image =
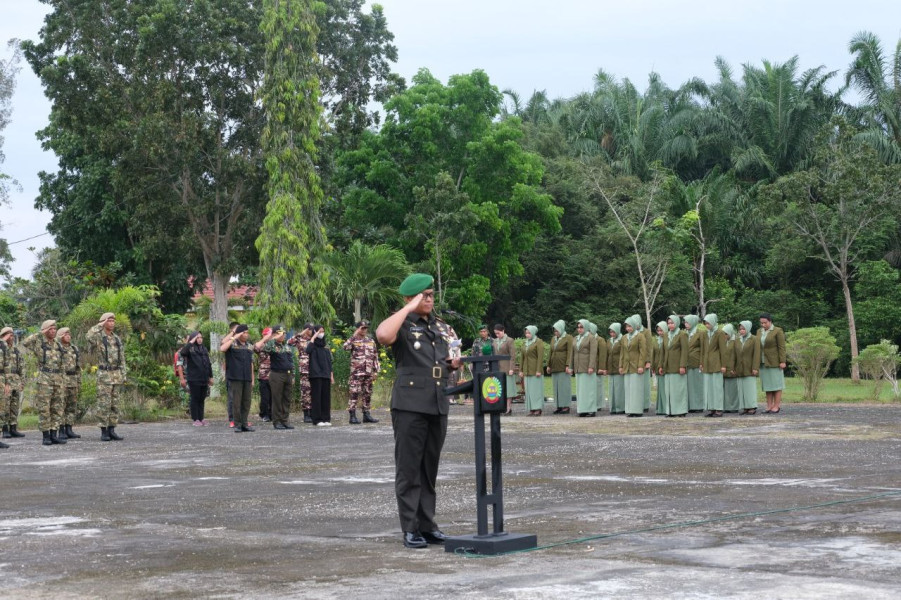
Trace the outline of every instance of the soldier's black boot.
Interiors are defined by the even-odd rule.
[[[306,423],[312,423],[311,410],[306,408],[303,412],[304,416],[303,422]]]
[[[51,443],[53,443],[50,436],[50,431],[43,431],[42,434],[43,436],[42,445],[48,446],[53,444]]]
[[[13,437],[10,432],[10,428],[7,424],[2,427],[2,438],[9,438]]]
[[[58,430],[56,435],[58,439],[66,440],[68,437],[66,430],[64,425],[61,425]]]
[[[369,411],[364,410],[363,413],[363,423],[377,423],[380,421],[379,420],[372,417]]]
[[[124,438],[115,433],[115,426],[109,426],[108,429],[108,433],[111,440],[118,441],[122,441]]]
[[[9,427],[9,431],[10,437],[15,438],[24,438],[25,434],[18,432],[17,427],[17,425],[10,425]]]
[[[349,413],[349,423],[352,424],[361,424],[356,415],[356,411],[354,410],[350,410]]]
[[[107,442],[111,441],[111,439],[109,435],[109,428],[105,427],[101,427],[101,441]]]
[[[72,425],[66,425],[66,433],[68,438],[73,439],[81,438],[80,434],[75,433],[72,427]]]
[[[49,430],[50,439],[52,444],[66,444],[68,439],[58,437],[57,430],[53,429]]]
[[[9,448],[9,445],[2,442],[0,442],[0,449],[4,449]]]

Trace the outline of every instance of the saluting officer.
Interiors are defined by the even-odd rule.
[[[115,332],[116,320],[114,313],[108,312],[102,315],[97,324],[91,327],[86,337],[92,353],[98,360],[96,410],[101,431],[101,441],[120,441],[125,439],[116,433],[115,428],[118,424],[121,393],[126,380],[126,366],[123,342]]]
[[[77,406],[80,394],[81,382],[81,366],[79,349],[71,341],[71,331],[67,326],[57,330],[56,339],[60,345],[62,353],[63,385],[63,400],[62,422],[58,430],[58,438],[75,439],[82,437],[72,429],[77,417]]]
[[[36,357],[38,365],[37,385],[34,397],[34,404],[39,416],[39,427],[43,436],[42,445],[66,444],[67,437],[57,437],[57,431],[62,421],[63,402],[62,355],[60,346],[55,339],[57,329],[55,320],[46,320],[41,324],[40,333],[32,334],[22,342],[22,346]]]
[[[395,488],[404,544],[407,548],[423,548],[430,544],[442,544],[446,538],[435,522],[436,495],[435,490],[440,455],[446,435],[449,403],[443,391],[449,371],[460,367],[460,359],[449,359],[450,327],[432,313],[434,303],[433,276],[417,273],[406,278],[398,289],[407,304],[379,325],[376,334],[379,343],[392,346],[396,364],[396,377],[391,400],[391,416],[394,433],[396,473]]]
[[[0,423],[2,423],[2,438],[21,438],[26,436],[17,430],[18,418],[24,384],[24,358],[16,343],[14,330],[10,327],[4,327],[0,332],[0,339],[4,345],[5,351],[5,366],[6,398],[0,411]]]

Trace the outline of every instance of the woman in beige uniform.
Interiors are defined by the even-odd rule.
[[[741,321],[739,328],[739,336],[735,343],[736,353],[736,373],[738,385],[739,406],[742,414],[749,415],[755,414],[757,410],[757,388],[756,381],[760,364],[760,344],[758,339],[751,334],[751,321]]]
[[[704,329],[698,325],[700,319],[695,315],[685,315],[684,320],[688,341],[687,388],[689,412],[703,412],[705,407],[704,398],[704,384],[700,367],[707,337]]]
[[[553,338],[549,344],[550,350],[545,371],[552,378],[552,391],[556,404],[555,414],[569,414],[572,397],[571,372],[573,348],[573,337],[565,332],[565,323],[562,319],[553,324]]]
[[[537,337],[538,328],[532,324],[525,328],[525,341],[522,352],[520,376],[524,383],[526,407],[529,411],[529,416],[541,416],[544,402],[544,384],[542,372],[542,364],[544,360],[544,342]]]
[[[597,410],[597,394],[595,373],[597,366],[596,362],[597,358],[596,337],[590,333],[589,321],[585,319],[580,319],[577,326],[577,335],[574,342],[573,365],[573,370],[576,375],[577,393],[577,411],[580,417],[595,417]]]
[[[647,340],[646,336],[639,331],[641,324],[640,320],[630,316],[626,321],[626,335],[623,341],[624,344],[620,359],[620,372],[624,377],[625,401],[625,411],[628,417],[642,417],[644,412],[644,374],[646,361],[648,357],[646,346]]]
[[[623,346],[622,342],[621,323],[611,323],[608,328],[609,342],[609,346],[607,368],[610,382],[609,387],[609,392],[610,414],[623,414],[625,411],[625,400],[624,379],[619,369],[621,354]]]

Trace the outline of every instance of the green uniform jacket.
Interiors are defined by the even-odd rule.
[[[724,331],[716,330],[712,334],[701,332],[697,335],[703,335],[705,339],[701,363],[703,372],[708,374],[720,372],[723,367],[727,366],[726,361],[726,344],[728,337]]]
[[[608,359],[608,355],[610,351],[610,345],[608,339],[602,336],[598,335],[596,336],[597,352],[597,358],[596,363],[598,371],[607,371]]]
[[[494,347],[494,353],[497,355],[504,355],[512,357],[507,360],[498,361],[498,368],[505,373],[507,373],[513,369],[513,359],[515,356],[515,347],[513,338],[506,336],[503,339],[497,338],[493,341]]]
[[[37,359],[38,376],[39,380],[45,380],[49,379],[59,384],[63,384],[62,373],[63,369],[61,344],[54,340],[48,341],[42,333],[35,333],[24,339],[22,343],[22,347],[33,354]]]
[[[694,336],[688,337],[688,333],[686,331],[686,336],[688,339],[688,363],[687,368],[691,369],[698,368],[702,361],[706,345],[707,337],[706,330],[699,330]]]
[[[60,344],[62,353],[62,359],[64,374],[64,379],[66,387],[80,387],[81,383],[81,369],[80,354],[78,349],[75,345],[71,344],[67,346],[64,344]]]
[[[736,362],[737,358],[736,347],[736,340],[727,339],[725,343],[725,358],[723,366],[727,367],[724,376],[726,378],[732,378],[736,377]]]
[[[754,376],[753,372],[759,370],[760,362],[760,354],[761,350],[759,340],[756,336],[749,335],[743,345],[739,337],[734,343],[736,358],[736,364],[735,369],[737,377],[747,377]]]
[[[608,342],[609,347],[607,365],[607,370],[609,375],[618,375],[621,355],[623,347],[623,342],[625,335],[615,344],[611,341]]]
[[[687,334],[684,330],[678,332],[674,337],[671,342],[667,339],[667,345],[663,362],[664,374],[679,374],[680,368],[688,368],[689,358],[689,342]]]
[[[542,365],[544,361],[544,342],[540,339],[536,339],[531,345],[527,347],[523,343],[523,349],[520,363],[522,372],[524,376],[534,376],[542,373]]]
[[[91,327],[86,337],[92,354],[98,358],[98,370],[97,377],[98,383],[113,384],[124,384],[126,379],[126,368],[123,344],[119,336],[114,333],[107,334],[101,323]]]
[[[24,373],[24,358],[18,347],[14,345],[11,347],[1,340],[0,343],[4,344],[6,359],[4,367],[5,382],[13,389],[22,390],[24,383],[23,377]]]
[[[554,337],[549,343],[550,349],[546,366],[549,370],[551,374],[555,373],[564,372],[572,363],[572,359],[574,343],[573,335],[566,334],[558,338]]]
[[[406,319],[399,330],[392,349],[395,360],[396,379],[392,390],[391,409],[435,415],[448,415],[449,403],[443,391],[447,384],[448,366],[445,360],[449,355],[450,327],[432,314],[426,317],[412,312]]]
[[[661,367],[662,369],[665,359],[665,340],[661,342],[659,336],[654,336],[658,339],[653,339],[652,354],[652,372],[656,374]]]
[[[640,333],[636,333],[630,341],[627,334],[623,337],[620,343],[624,344],[621,353],[619,367],[623,370],[623,374],[638,374],[637,368],[645,368],[645,362],[648,357],[647,337]]]
[[[656,348],[656,334],[652,332],[649,328],[645,328],[639,332],[646,338],[645,350],[645,364],[649,365],[653,365],[653,355]]]
[[[583,337],[580,346],[574,338],[573,363],[573,371],[576,373],[588,373],[589,369],[596,370],[597,366],[597,336],[586,332]]]
[[[768,331],[765,343],[761,342],[762,337],[762,329],[757,331],[757,339],[761,344],[764,363],[765,367],[779,368],[780,363],[787,363],[785,334],[781,328],[774,326],[773,330]]]

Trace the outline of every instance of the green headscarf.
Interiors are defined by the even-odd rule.
[[[745,328],[746,333],[744,336],[740,336],[740,338],[742,345],[751,337],[751,333],[752,323],[750,320],[740,321],[740,326]]]
[[[644,330],[643,323],[640,316],[641,315],[635,314],[630,317],[630,319],[636,319],[638,324],[637,328],[633,326],[636,330],[640,332]],[[629,322],[628,319],[627,322]]]
[[[670,343],[675,337],[679,333],[681,322],[681,318],[677,315],[670,315],[667,320],[672,320],[674,324],[674,329],[671,333],[667,328],[667,336]]]
[[[596,324],[592,322],[589,322],[589,328],[590,332],[594,335],[598,334],[597,333],[598,328]]]
[[[667,336],[668,330],[667,324],[664,320],[657,323],[656,327],[664,332],[663,336],[657,335],[657,339],[658,347],[661,347],[664,337]]]
[[[735,329],[733,325],[728,323],[723,326],[723,330],[727,335],[729,340],[735,340]]]
[[[589,330],[590,322],[586,319],[581,319],[577,322],[583,326],[582,333],[576,336],[576,346],[578,350],[581,345],[582,340],[589,334]]]
[[[524,329],[531,333],[531,337],[526,339],[525,344],[527,348],[533,344],[537,339],[537,333],[538,329],[537,326],[529,325]]]
[[[622,336],[621,329],[621,323],[611,323],[608,328],[608,332],[610,331],[614,331],[616,335],[610,343],[614,345],[621,340]]]
[[[633,329],[632,333],[629,333],[627,337],[630,340],[639,332],[641,325],[640,317],[637,315],[633,315],[626,319],[626,324],[631,326]]]
[[[562,338],[565,334],[565,323],[563,320],[559,320],[553,324],[553,329],[557,330]]]
[[[705,322],[711,325],[711,329],[708,330],[708,339],[712,338],[713,334],[716,332],[718,323],[718,316],[714,313],[708,313],[704,318]]]
[[[693,337],[697,332],[699,320],[698,316],[691,314],[685,316],[684,320],[691,328],[689,332],[689,338]]]

